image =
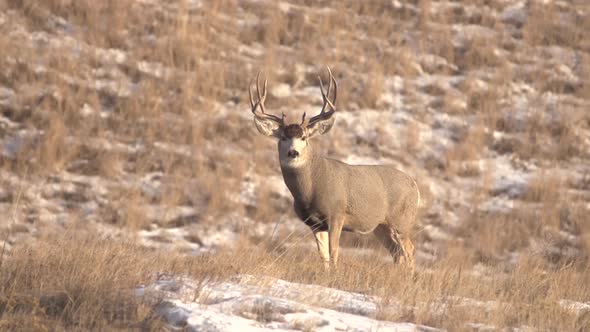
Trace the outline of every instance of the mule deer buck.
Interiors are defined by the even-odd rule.
[[[336,111],[337,83],[328,66],[329,82],[326,93],[320,76],[319,78],[320,88],[324,104],[319,114],[310,118],[304,113],[300,124],[286,124],[284,114],[280,117],[267,113],[264,104],[267,93],[267,79],[260,90],[260,71],[256,79],[257,102],[253,99],[250,82],[249,91],[250,102],[257,130],[264,135],[278,139],[278,150],[281,169],[284,180],[294,199],[294,208],[297,215],[312,231],[315,237],[319,253],[327,268],[337,263],[339,252],[339,242],[342,231],[354,232],[364,234],[372,232],[389,251],[395,261],[413,266],[414,247],[409,236],[415,222],[420,198],[420,194],[416,183],[410,176],[391,166],[371,165],[352,165],[322,156],[313,143],[315,137],[326,133],[332,128]]]

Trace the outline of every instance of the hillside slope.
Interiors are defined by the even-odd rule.
[[[590,5],[585,1],[510,1],[500,0],[438,1],[241,1],[63,0],[0,0],[0,216],[2,251],[6,259],[72,232],[123,242],[175,255],[219,257],[212,261],[234,273],[220,275],[221,280],[239,274],[279,278],[290,282],[313,283],[384,298],[393,297],[393,281],[409,287],[439,287],[435,294],[401,292],[397,301],[435,303],[443,295],[510,303],[491,310],[491,315],[473,311],[472,318],[490,326],[571,328],[589,323],[587,314],[573,314],[558,303],[588,303],[590,291],[583,283],[590,258],[590,42]],[[331,133],[316,140],[326,155],[354,164],[392,164],[412,175],[419,185],[423,198],[416,235],[418,280],[389,266],[390,258],[371,237],[345,235],[344,268],[329,278],[317,265],[314,245],[309,230],[297,220],[279,169],[275,143],[256,133],[247,101],[247,85],[260,69],[269,80],[268,110],[274,113],[286,112],[289,122],[319,111],[321,103],[317,77],[328,64],[339,82],[338,113]],[[444,328],[463,327],[458,314],[448,322],[411,310],[380,318]],[[517,272],[535,273],[541,290],[523,301]],[[227,252],[257,252],[259,259],[230,259]],[[538,272],[565,276],[549,288]],[[444,283],[445,278],[458,282],[470,278],[463,286]],[[190,268],[171,269],[192,278]],[[506,288],[488,285],[501,279]],[[473,286],[479,283],[491,287],[488,291]],[[396,274],[391,280],[377,272]],[[299,273],[292,269],[304,260]]]

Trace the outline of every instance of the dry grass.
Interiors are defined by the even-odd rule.
[[[480,173],[479,165],[472,162],[476,162],[480,159],[482,152],[481,147],[487,145],[485,141],[489,139],[485,132],[485,127],[481,122],[472,126],[459,140],[458,144],[452,149],[447,152],[447,159],[450,165],[446,170],[452,174],[457,174],[461,176],[478,176]]]
[[[155,318],[153,305],[139,302],[133,293],[133,288],[153,278],[159,268],[173,261],[135,246],[109,241],[102,241],[89,237],[83,238],[67,235],[58,239],[47,240],[16,249],[4,258],[2,263],[0,301],[1,314],[0,325],[3,330],[28,330],[32,331],[55,330],[120,328],[145,328],[157,330],[161,323]]]
[[[539,45],[552,45],[567,46],[588,51],[588,42],[583,33],[584,29],[588,28],[587,14],[582,15],[566,5],[553,3],[531,3],[531,20],[528,21],[524,29],[524,37],[529,43]],[[560,16],[565,18],[564,20]]]
[[[465,321],[508,327],[532,326],[545,330],[582,330],[588,327],[589,322],[586,316],[580,316],[559,307],[560,299],[584,301],[590,296],[588,265],[562,267],[549,269],[529,255],[521,256],[514,268],[507,270],[487,264],[482,275],[470,273],[470,257],[461,250],[450,250],[448,255],[428,269],[419,269],[413,273],[398,269],[385,260],[368,260],[351,255],[345,256],[339,269],[331,273],[323,272],[320,261],[314,251],[289,247],[277,251],[275,246],[254,246],[243,241],[236,249],[212,255],[189,257],[148,250],[114,241],[69,234],[53,239],[47,239],[32,245],[25,245],[14,250],[4,258],[0,276],[2,287],[0,291],[1,325],[3,329],[22,330],[57,330],[77,328],[102,329],[127,329],[156,330],[163,326],[156,313],[157,300],[142,300],[134,296],[132,290],[139,285],[154,281],[159,271],[191,276],[198,281],[206,276],[214,279],[227,278],[238,273],[259,276],[270,276],[301,283],[321,285],[378,296],[384,300],[376,318],[397,321],[402,320],[450,329],[465,329]],[[402,305],[398,311],[386,304],[396,301]],[[467,298],[482,304],[469,304]],[[320,303],[329,307],[331,303]]]
[[[156,313],[159,299],[142,300],[135,295],[134,288],[154,282],[162,272],[191,276],[197,280],[229,277],[237,271],[234,266],[240,259],[229,259],[216,263],[220,258],[207,255],[193,258],[175,253],[149,250],[133,243],[128,244],[110,239],[101,239],[92,234],[83,234],[73,228],[60,235],[41,239],[33,243],[20,246],[2,256],[0,275],[0,329],[5,330],[27,330],[32,331],[86,329],[97,330],[161,330],[163,323]]]

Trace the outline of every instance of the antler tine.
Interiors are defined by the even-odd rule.
[[[330,103],[330,105],[335,111],[335,105],[334,105],[336,101],[337,95],[337,83],[328,65],[327,68],[327,69],[329,73],[331,80],[334,84],[334,95],[333,102]],[[329,98],[329,95],[328,96]]]
[[[271,114],[267,114],[265,111],[264,104],[267,94],[267,79],[264,80],[262,95],[260,89],[260,76],[263,71],[259,71],[256,78],[256,89],[258,100],[256,103],[254,102],[251,89],[251,82],[248,88],[249,92],[250,103],[252,108],[252,113],[258,118],[268,119],[276,122],[281,125],[285,124],[284,123],[285,115],[283,112],[282,118]],[[256,112],[258,107],[260,107],[260,112]]]
[[[304,112],[302,118],[300,126],[305,127],[306,127],[309,122],[309,119],[306,119],[306,112]]]
[[[335,104],[334,106],[337,96],[337,83],[329,67],[327,66],[325,67],[327,68],[329,75],[329,82],[328,89],[327,93],[324,92],[323,81],[321,80],[321,76],[318,75],[318,76],[320,83],[320,87],[324,104],[323,104],[321,113],[323,113],[325,109],[326,106],[328,105],[333,109],[335,110]],[[333,101],[330,101],[330,95],[332,84],[333,82],[334,86],[334,96]]]
[[[323,82],[320,75],[318,75],[318,77],[320,84],[320,88],[322,96],[323,101],[323,105],[320,113],[323,113],[327,104],[327,99],[326,94],[324,90]],[[328,90],[328,94],[329,96],[331,85],[331,79],[329,85]]]
[[[249,95],[249,99],[251,106],[252,109],[255,109],[255,105],[256,106],[254,102],[251,89],[251,86],[253,82],[252,79],[249,83],[248,88]]]
[[[329,67],[327,65],[327,69],[329,74],[329,82],[327,94],[324,89],[323,82],[320,75],[318,75],[323,102],[322,108],[320,114],[313,117],[308,121],[308,124],[312,124],[317,121],[331,117],[336,110],[335,104],[337,95],[337,83]],[[334,97],[332,101],[330,100],[330,96],[332,85],[334,85]],[[330,110],[326,113],[325,110],[328,105],[330,106]]]
[[[264,107],[264,103],[266,96],[267,79],[265,77],[265,81],[263,87],[263,93],[261,96],[259,85],[260,87],[260,83],[259,83],[261,71],[259,71],[257,75],[256,82],[257,93],[258,99],[259,100],[258,103],[260,106],[262,113],[266,113]]]

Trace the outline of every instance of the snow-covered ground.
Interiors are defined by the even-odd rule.
[[[319,286],[298,284],[272,278],[258,279],[249,275],[239,275],[226,282],[207,282],[197,283],[190,279],[171,276],[162,276],[156,283],[136,289],[139,296],[161,299],[159,311],[170,325],[194,331],[291,331],[298,330],[315,331],[440,331],[439,329],[408,323],[398,323],[375,320],[378,309],[377,304],[379,299],[363,295]]]
[[[295,283],[269,277],[256,277],[249,275],[237,275],[226,281],[200,281],[173,275],[161,274],[155,283],[137,288],[136,293],[142,300],[158,302],[158,311],[171,327],[186,329],[190,331],[355,331],[414,331],[433,332],[442,330],[428,326],[409,323],[385,321],[376,319],[381,312],[399,312],[403,305],[390,299],[385,305],[381,298],[319,286]],[[480,301],[468,298],[455,296],[447,296],[434,303],[417,304],[442,311],[451,305],[487,312],[507,305],[496,301]],[[581,315],[590,311],[590,302],[581,302],[563,299],[558,302],[560,307],[577,315]],[[465,322],[465,328],[481,331],[496,330],[494,326],[473,322]]]

